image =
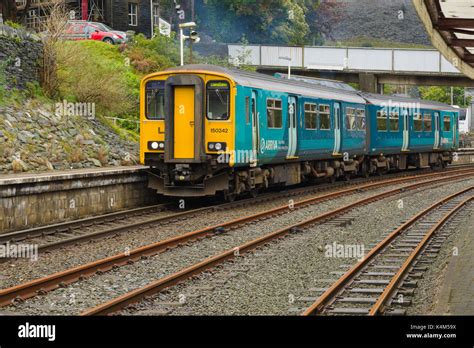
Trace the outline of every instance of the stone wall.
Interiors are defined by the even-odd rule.
[[[155,191],[148,189],[148,177],[143,167],[123,167],[111,169],[94,169],[55,173],[35,174],[21,174],[0,177],[0,233],[23,229],[41,225],[57,223],[89,216],[113,212],[121,209],[138,207],[156,203],[158,198]]]
[[[37,37],[28,33],[18,30],[13,29],[7,26],[0,25],[0,83],[7,85],[1,87],[23,89],[28,82],[33,82],[38,81],[39,77],[40,61],[42,54],[42,43]]]

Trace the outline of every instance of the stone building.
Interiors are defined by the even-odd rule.
[[[154,27],[159,26],[159,9],[158,0],[64,0],[68,8],[72,12],[75,19],[78,19],[102,22],[117,30],[124,31],[132,30],[137,33],[142,33],[148,37],[152,35]],[[42,21],[47,15],[47,7],[51,0],[31,0],[30,5],[26,9],[27,0],[16,0],[18,12],[18,16],[27,11],[25,20],[28,27],[39,28]]]

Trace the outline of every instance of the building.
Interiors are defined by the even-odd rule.
[[[132,30],[137,33],[142,33],[148,37],[153,36],[154,27],[159,27],[159,9],[158,0],[64,0],[68,8],[71,12],[71,18],[102,22],[117,30],[124,31]],[[19,15],[26,10],[26,23],[28,27],[39,28],[42,22],[47,15],[47,9],[51,4],[51,0],[31,0],[30,7],[26,9],[27,0],[16,0]]]

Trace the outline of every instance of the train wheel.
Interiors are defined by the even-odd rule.
[[[369,178],[370,175],[369,170],[367,163],[368,162],[362,162],[361,173],[361,175],[365,178]]]
[[[329,183],[334,184],[336,181],[336,176],[334,175],[330,176],[328,179]]]
[[[251,190],[250,191],[250,195],[252,198],[256,198],[258,195],[258,189],[253,189]]]

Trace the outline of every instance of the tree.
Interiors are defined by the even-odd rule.
[[[451,87],[432,86],[430,87],[419,87],[422,99],[427,100],[436,101],[448,104],[451,104]],[[460,87],[454,87],[453,90],[454,104],[456,105],[465,107],[469,105],[470,101],[470,98],[464,98],[464,88]]]

